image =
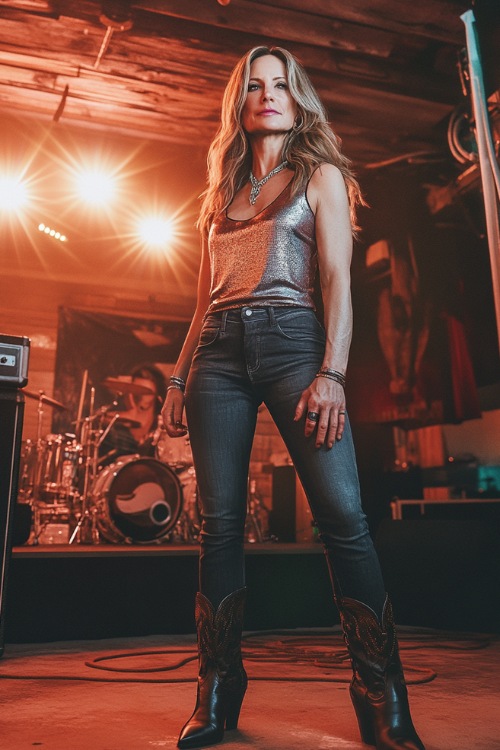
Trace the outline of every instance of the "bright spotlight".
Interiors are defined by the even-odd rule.
[[[160,248],[168,244],[174,236],[174,226],[172,221],[161,217],[148,217],[142,219],[139,223],[138,229],[141,240],[146,244],[153,247]]]
[[[13,211],[19,210],[25,206],[28,200],[28,190],[26,184],[16,177],[4,176],[0,178],[0,210]]]
[[[79,195],[88,203],[95,205],[104,205],[110,201],[114,196],[116,188],[114,176],[98,170],[89,170],[80,173],[77,178],[78,182]]]

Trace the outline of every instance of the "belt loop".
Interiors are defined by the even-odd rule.
[[[224,310],[222,313],[221,324],[221,332],[224,333],[226,329],[226,325],[228,313],[228,310]]]
[[[268,310],[268,314],[269,320],[271,327],[276,327],[276,320],[274,307],[270,306],[266,309]]]

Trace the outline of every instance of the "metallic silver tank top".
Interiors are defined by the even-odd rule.
[[[211,289],[208,313],[243,306],[300,306],[314,308],[312,294],[317,265],[317,253],[315,237],[315,218],[306,198],[306,187],[290,198],[290,182],[273,202],[252,218],[244,220],[229,219],[225,210],[214,220],[209,233],[209,252],[211,271]]]

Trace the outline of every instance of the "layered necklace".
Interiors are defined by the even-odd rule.
[[[280,164],[272,170],[265,176],[261,180],[257,180],[254,175],[252,171],[250,171],[249,179],[252,186],[251,189],[249,199],[251,205],[254,205],[260,193],[262,186],[270,179],[281,171],[288,166],[288,162],[285,160]]]

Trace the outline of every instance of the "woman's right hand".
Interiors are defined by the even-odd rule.
[[[180,389],[172,388],[167,392],[167,396],[161,411],[161,416],[163,424],[169,436],[174,438],[186,435],[187,431],[187,426],[182,423],[182,419],[184,410],[184,394]]]

